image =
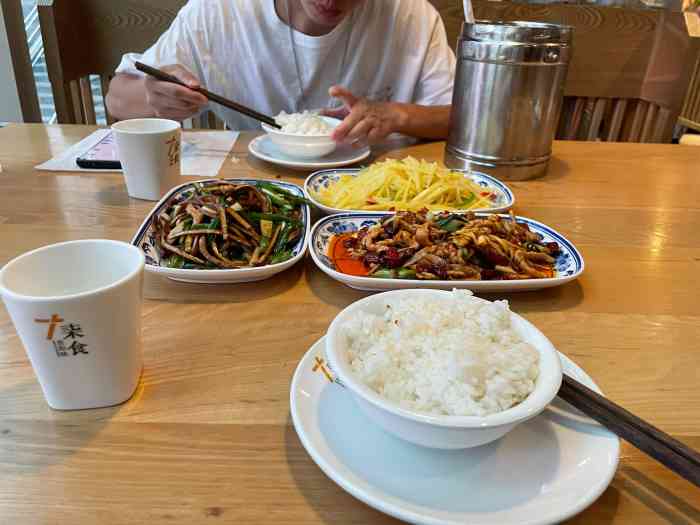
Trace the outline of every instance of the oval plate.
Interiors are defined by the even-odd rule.
[[[191,189],[194,184],[200,184],[204,186],[220,184],[224,182],[256,185],[259,181],[273,184],[303,198],[303,190],[296,185],[279,181],[250,179],[207,179],[201,181],[185,183],[170,190],[156,205],[146,218],[130,243],[141,249],[146,258],[145,271],[164,275],[171,279],[178,281],[209,284],[218,283],[237,283],[258,281],[268,278],[289,268],[301,259],[305,254],[310,236],[310,207],[306,204],[302,204],[302,216],[304,227],[302,235],[292,251],[293,255],[289,260],[280,263],[251,268],[231,269],[182,269],[170,268],[160,265],[160,255],[155,245],[155,234],[152,227],[152,218],[160,213],[171,198]]]
[[[312,192],[317,192],[322,188],[336,181],[343,175],[357,176],[361,170],[356,168],[348,169],[331,169],[319,171],[311,174],[304,183],[304,191],[307,198],[318,208],[326,214],[335,214],[348,212],[365,213],[394,213],[389,211],[377,211],[342,209],[326,206],[314,198]],[[461,172],[486,191],[492,191],[496,196],[494,207],[486,209],[463,210],[466,211],[500,213],[508,210],[515,204],[515,198],[511,189],[506,185],[497,179],[484,173],[456,169],[451,171]]]
[[[310,252],[313,260],[320,269],[333,278],[353,288],[365,291],[379,291],[412,288],[433,288],[446,289],[461,288],[483,293],[494,292],[509,292],[535,290],[562,285],[579,277],[584,270],[584,262],[582,256],[572,243],[559,233],[551,228],[534,220],[517,216],[516,221],[525,223],[532,231],[541,234],[544,242],[557,242],[561,250],[555,265],[556,276],[551,278],[487,281],[489,280],[449,280],[386,279],[348,275],[337,271],[334,264],[327,255],[330,242],[334,235],[356,231],[363,227],[376,225],[387,213],[366,212],[337,214],[321,219],[311,231]],[[477,216],[488,216],[488,213],[478,213]],[[501,216],[509,219],[508,215]]]

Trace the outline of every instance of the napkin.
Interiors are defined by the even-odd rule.
[[[239,133],[232,131],[183,131],[182,138],[181,172],[182,176],[194,176],[213,177],[217,176],[225,160],[238,139]],[[35,167],[36,170],[51,171],[106,172],[121,172],[121,170],[89,169],[84,169],[77,166],[76,159],[89,150],[107,135],[111,133],[111,129],[100,129],[91,134],[59,155]]]

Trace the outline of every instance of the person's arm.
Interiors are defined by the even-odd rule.
[[[118,120],[123,120],[142,117],[155,117],[155,110],[149,106],[146,96],[144,77],[125,73],[119,73],[111,80],[108,92],[105,98],[105,102],[107,109],[112,116]]]
[[[452,105],[434,106],[429,106],[414,104],[398,104],[391,104],[396,106],[395,111],[401,115],[401,123],[396,127],[395,131],[400,133],[418,138],[440,140],[447,138],[448,134],[448,129]]]
[[[148,76],[144,77],[126,73],[119,73],[112,79],[106,99],[107,108],[112,116],[119,120],[134,118],[157,117],[181,121],[194,116],[206,106],[208,102],[204,96],[197,92],[172,83],[162,82]],[[182,66],[175,65],[162,67],[162,70],[175,76],[192,88],[196,88],[200,86],[199,80]]]
[[[202,95],[189,89],[169,83],[161,82],[144,75],[136,69],[135,62],[139,61],[167,72],[177,77],[191,87],[198,87],[204,77],[201,56],[206,53],[207,38],[214,30],[209,26],[211,22],[207,16],[211,3],[206,0],[190,0],[180,11],[170,26],[151,47],[142,54],[127,53],[122,59],[111,82],[105,101],[107,108],[111,115],[120,120],[131,118],[148,117],[158,117],[176,120],[184,120],[198,114],[208,102]]]
[[[378,102],[356,97],[348,90],[339,86],[333,86],[329,92],[330,96],[342,100],[344,107],[337,110],[325,110],[323,114],[344,119],[335,129],[331,138],[337,142],[356,142],[374,144],[380,142],[392,133],[399,133],[417,138],[430,139],[443,139],[447,137],[451,106],[429,106],[414,104],[390,102]]]

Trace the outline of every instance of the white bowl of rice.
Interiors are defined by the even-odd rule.
[[[276,116],[275,121],[283,128],[277,129],[264,123],[261,124],[263,129],[268,135],[272,141],[284,154],[301,159],[311,159],[323,157],[333,152],[338,144],[330,138],[333,130],[341,121],[334,118],[319,115],[313,112],[305,111],[304,112],[288,114],[283,112]]]
[[[557,394],[562,380],[562,369],[557,351],[545,336],[529,322],[510,311],[506,301],[492,302],[477,298],[465,290],[444,291],[425,289],[410,289],[385,292],[357,301],[339,313],[330,326],[326,340],[326,352],[330,366],[366,415],[390,433],[415,444],[437,449],[462,449],[482,445],[500,438],[519,424],[541,413]]]

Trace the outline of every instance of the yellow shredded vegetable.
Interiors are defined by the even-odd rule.
[[[425,208],[431,211],[458,211],[494,208],[493,195],[475,183],[462,173],[451,171],[438,163],[407,157],[401,161],[391,159],[373,164],[363,170],[357,175],[342,175],[339,180],[316,192],[312,191],[313,198],[327,206],[340,209],[385,211],[392,210],[406,210],[415,212]]]

